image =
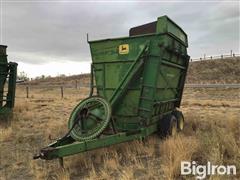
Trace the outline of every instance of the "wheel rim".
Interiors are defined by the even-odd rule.
[[[68,126],[69,129],[72,129],[70,133],[71,137],[77,141],[81,141],[95,138],[96,137],[102,133],[102,132],[107,126],[110,120],[111,116],[111,107],[108,102],[104,99],[100,97],[91,97],[86,99],[85,99],[78,104],[74,109],[69,119]]]

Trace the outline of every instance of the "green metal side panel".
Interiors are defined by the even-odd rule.
[[[153,35],[149,35],[151,36],[132,37],[109,39],[97,41],[93,41],[89,42],[90,44],[92,59],[93,63],[110,63],[122,61],[124,62],[129,61],[133,61],[137,56],[139,52],[144,46],[146,42],[147,41],[154,38],[155,36]],[[119,51],[119,45],[129,44],[129,52],[125,54],[120,54]]]
[[[129,38],[125,40],[120,39],[118,40],[109,40],[97,42],[90,43],[92,55],[95,79],[99,95],[104,97],[108,100],[110,100],[112,94],[122,80],[124,76],[136,58],[139,52],[144,46],[145,42],[150,38],[154,38],[154,36],[149,37],[133,38],[134,39]],[[141,70],[136,77],[129,86],[125,97],[122,101],[118,108],[117,107],[116,115],[121,115],[123,114],[127,116],[137,115],[137,109],[141,87]],[[128,44],[129,48],[129,54],[119,54],[119,46],[123,44]]]
[[[169,18],[166,16],[161,16],[163,17],[159,17],[157,22],[157,26],[156,33],[163,33],[167,32],[170,33],[176,37],[174,38],[178,38],[186,47],[188,46],[188,42],[186,33],[174,22]]]
[[[109,101],[115,91],[127,72],[134,62],[139,53],[148,41],[149,47],[149,53],[144,55],[144,65],[129,85],[125,94],[118,105],[113,115],[116,119],[119,128],[130,129],[144,127],[152,122],[152,117],[157,116],[170,111],[180,106],[182,92],[188,63],[187,49],[187,37],[183,30],[167,17],[165,16],[158,19],[156,33],[154,34],[102,40],[89,42],[90,45],[92,58],[94,75],[98,94]],[[122,53],[120,47],[124,47],[126,51]]]

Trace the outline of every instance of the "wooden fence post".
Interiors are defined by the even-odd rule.
[[[30,87],[26,86],[26,97],[29,98],[29,88]]]
[[[63,86],[61,86],[61,98],[63,98]]]
[[[75,88],[77,89],[78,88],[77,79],[75,82]]]

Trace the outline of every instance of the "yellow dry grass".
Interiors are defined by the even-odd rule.
[[[160,153],[165,155],[162,158],[162,165],[161,167],[164,172],[167,179],[173,179],[179,177],[180,177],[180,167],[181,161],[191,161],[193,155],[199,145],[199,142],[197,138],[193,136],[194,137],[186,137],[182,135],[177,135],[177,136],[169,138],[168,140],[164,141],[160,144]]]
[[[17,98],[12,121],[6,126],[0,128],[0,179],[58,179],[62,180],[71,179],[177,179],[181,178],[190,179],[194,177],[180,177],[180,162],[183,160],[194,160],[203,164],[207,161],[222,164],[235,164],[240,170],[240,140],[239,101],[240,95],[238,89],[186,89],[184,93],[182,110],[185,116],[186,125],[184,131],[175,137],[162,140],[156,135],[151,136],[142,142],[140,141],[134,141],[75,155],[65,158],[65,170],[60,167],[57,160],[50,161],[32,160],[32,156],[41,148],[53,141],[53,139],[63,136],[67,131],[67,123],[69,115],[76,104],[88,94],[88,88],[76,89],[64,89],[64,99],[61,98],[59,89],[30,89],[30,99],[24,98],[26,95],[25,88],[21,87],[17,89],[17,96],[22,98]],[[219,179],[230,178],[214,176],[209,178]],[[240,178],[239,173],[235,178]]]

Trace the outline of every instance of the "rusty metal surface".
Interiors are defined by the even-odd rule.
[[[129,36],[133,36],[146,34],[155,33],[156,31],[157,21],[153,21],[155,22],[148,23],[140,26],[134,27],[129,30]]]

